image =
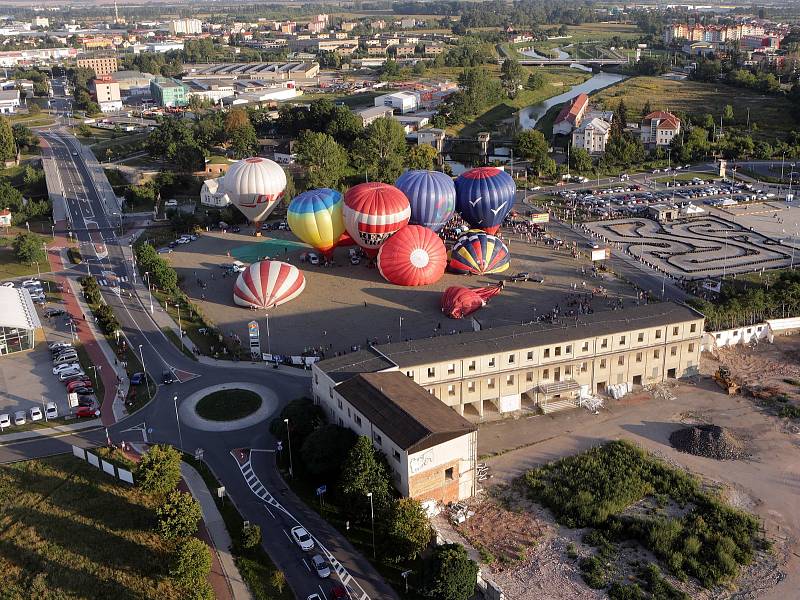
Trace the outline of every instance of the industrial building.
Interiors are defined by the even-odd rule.
[[[390,107],[401,114],[412,112],[418,109],[420,104],[420,100],[418,94],[406,91],[402,91],[379,96],[374,99],[374,107],[385,106]]]
[[[42,327],[29,292],[23,288],[0,287],[0,356],[33,349],[37,330]]]
[[[186,65],[187,72],[186,77],[197,80],[204,79],[224,79],[229,80],[234,79],[279,80],[310,79],[316,77],[319,72],[319,64],[304,62],[288,62],[286,63],[230,63],[208,64]]]
[[[705,316],[687,306],[670,302],[629,307],[624,311],[607,311],[574,317],[555,323],[535,322],[417,340],[379,345],[322,361],[314,365],[312,386],[316,403],[330,397],[335,387],[360,373],[398,371],[457,412],[474,421],[488,420],[523,410],[548,412],[576,406],[576,399],[585,394],[604,394],[609,386],[624,383],[639,386],[697,374]]]

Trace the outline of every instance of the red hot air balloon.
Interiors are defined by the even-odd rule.
[[[238,306],[252,307],[263,309],[274,307],[294,299],[304,290],[305,280],[301,271],[294,266],[283,262],[266,260],[252,264],[239,275],[233,289],[234,301]]]
[[[410,206],[407,196],[394,186],[378,182],[357,184],[345,193],[344,204],[344,220],[346,230],[355,242],[364,249],[369,256],[374,257],[383,242],[407,224],[410,217]]]
[[[459,319],[471,314],[486,305],[488,299],[498,294],[502,289],[501,285],[476,288],[468,288],[461,286],[453,286],[446,289],[441,298],[441,309],[444,314],[453,319]]]
[[[378,254],[377,263],[381,275],[388,281],[397,285],[408,286],[421,286],[436,282],[441,278],[447,265],[447,253],[444,243],[433,230],[417,225],[407,225],[395,234],[381,246]]]

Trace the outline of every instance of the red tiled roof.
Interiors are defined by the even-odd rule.
[[[587,94],[582,93],[577,96],[569,103],[562,108],[555,120],[554,123],[559,123],[567,120],[575,125],[578,115],[586,108],[589,99]]]
[[[659,129],[677,129],[680,125],[680,120],[674,115],[665,111],[654,111],[645,116],[643,120],[644,123],[650,124],[653,119],[660,121],[657,127]]]

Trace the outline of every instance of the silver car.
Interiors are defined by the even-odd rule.
[[[317,554],[312,557],[312,563],[314,568],[316,572],[320,578],[326,578],[330,576],[331,572],[330,567],[327,561],[321,555]]]

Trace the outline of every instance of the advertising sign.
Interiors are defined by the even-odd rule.
[[[598,249],[592,249],[591,254],[591,261],[597,261],[605,260],[610,258],[610,248],[600,248]]]

